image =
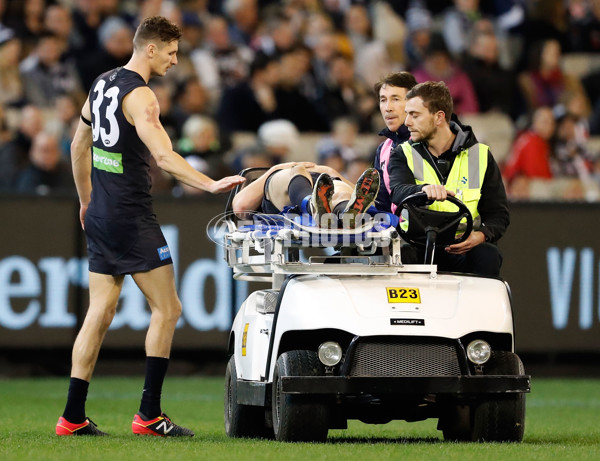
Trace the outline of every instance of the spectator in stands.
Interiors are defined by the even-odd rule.
[[[596,0],[568,0],[568,6],[570,22],[568,36],[569,34],[570,51],[575,52],[596,53],[600,52],[600,1]]]
[[[20,71],[23,82],[25,98],[27,102],[46,108],[52,107],[57,96],[61,94],[83,94],[82,86],[74,64],[71,60],[61,61],[60,41],[53,33],[45,32],[40,37],[35,52],[21,63]]]
[[[79,109],[83,103],[74,96],[69,94],[56,96],[54,107],[52,109],[54,116],[47,122],[46,130],[54,134],[59,144],[61,155],[65,160],[70,160],[70,152],[72,139],[79,119]]]
[[[368,159],[361,157],[356,157],[347,163],[346,168],[344,171],[344,177],[353,183],[357,182],[364,171],[371,167],[371,163]]]
[[[208,113],[208,96],[206,91],[197,78],[193,76],[179,83],[175,96],[176,102],[170,112],[170,115],[175,124],[176,133],[179,138],[182,134],[183,126],[187,119],[194,114],[204,114]]]
[[[560,66],[561,56],[561,50],[560,43],[553,39],[538,41],[531,51],[530,69],[518,75],[518,81],[529,110],[532,111],[541,106],[548,106],[553,107],[560,102],[561,97],[566,91],[578,92],[585,96],[582,84],[576,76],[563,72]]]
[[[341,146],[329,139],[319,142],[316,147],[317,153],[317,163],[334,169],[337,171],[345,172],[347,164],[341,153]]]
[[[14,136],[11,140],[0,147],[0,190],[9,191],[14,188],[15,179],[26,166],[27,166],[33,138],[44,129],[42,112],[38,107],[31,105],[27,105],[21,111],[21,115],[18,129]]]
[[[480,112],[497,111],[505,113],[515,119],[519,113],[520,101],[516,76],[512,71],[503,69],[500,65],[498,51],[498,41],[496,36],[493,32],[476,30],[469,39],[468,52],[463,61],[463,68],[473,85],[478,102]]]
[[[285,15],[280,6],[272,5],[265,14],[266,15],[259,28],[263,31],[253,41],[253,47],[259,52],[272,56],[280,57],[284,53],[288,52],[298,44],[298,30],[292,23],[291,19]]]
[[[567,177],[572,178],[576,178],[585,181],[589,180],[593,166],[592,158],[587,149],[586,143],[577,137],[577,117],[567,112],[556,120],[556,129],[552,141],[552,145],[551,166],[554,177],[561,178]]]
[[[323,96],[323,102],[328,118],[331,120],[344,116],[351,116],[356,119],[359,125],[359,131],[364,132],[372,132],[374,120],[376,113],[377,103],[370,89],[360,80],[355,76],[353,63],[352,59],[339,53],[332,61],[331,66],[331,80]]]
[[[509,194],[518,189],[526,188],[529,179],[549,179],[553,177],[550,164],[551,154],[550,140],[554,133],[556,123],[551,107],[544,106],[537,109],[533,114],[531,126],[517,137],[513,145],[512,151],[503,170],[503,177],[507,181]]]
[[[442,37],[438,35],[433,35],[425,56],[425,60],[422,66],[416,69],[413,73],[418,82],[433,81],[441,81],[445,82],[449,89],[454,102],[454,110],[457,115],[462,115],[476,113],[480,110],[475,91],[469,78],[459,65],[453,58],[446,46]]]
[[[19,62],[21,50],[21,42],[15,35],[13,30],[8,28],[0,29],[0,104],[8,106],[18,106],[24,102],[24,92],[19,70]]]
[[[203,46],[191,52],[190,59],[194,67],[195,71],[203,86],[208,92],[211,102],[211,106],[217,106],[222,94],[222,89],[235,86],[244,81],[248,75],[248,69],[253,58],[253,50],[243,45],[234,46],[230,39],[226,20],[220,16],[215,16],[208,21]]]
[[[357,145],[357,141],[359,133],[359,128],[358,123],[353,117],[347,116],[343,116],[333,120],[331,136],[321,139],[317,145],[318,150],[322,145],[324,149],[328,145],[335,145],[343,159],[347,162],[359,157],[363,156],[364,152],[359,152]]]
[[[354,51],[354,68],[356,77],[362,81],[370,88],[378,81],[381,76],[396,71],[400,71],[406,67],[406,54],[405,50],[406,32],[406,27],[402,18],[396,15],[389,5],[381,1],[373,5],[371,18],[367,13],[367,9],[360,5],[351,6],[346,12],[346,18],[356,24],[348,26],[349,35]],[[351,36],[353,29],[355,37]]]
[[[242,149],[236,153],[231,165],[232,170],[238,172],[246,168],[253,167],[271,167],[288,160],[285,158],[290,155],[299,143],[300,137],[298,129],[289,120],[278,119],[263,123],[257,131],[258,133],[256,144]]]
[[[27,56],[34,51],[37,46],[41,36],[44,31],[44,23],[43,19],[46,2],[45,0],[23,0],[20,2],[13,2],[13,5],[17,7],[12,17],[7,18],[7,25],[15,30],[17,36],[21,39],[23,47],[23,56]]]
[[[223,11],[226,17],[230,20],[230,24],[229,28],[231,40],[236,44],[241,45],[250,46],[252,40],[258,24],[258,7],[257,0],[225,0],[223,7]]]
[[[275,88],[279,81],[280,65],[278,60],[259,53],[253,61],[250,67],[250,79],[230,88],[226,88],[223,93],[217,115],[220,128],[228,132],[241,131],[247,131],[256,132],[261,124],[275,117],[277,106],[275,94]]]
[[[196,170],[209,175],[217,180],[232,174],[230,169],[224,160],[224,153],[220,144],[218,128],[214,120],[207,116],[193,115],[188,118],[183,126],[183,138],[179,140],[179,152]],[[181,183],[179,184],[184,194],[200,194],[203,192]]]
[[[477,21],[482,18],[482,14],[480,10],[479,0],[454,0],[453,5],[443,12],[443,34],[446,45],[455,58],[459,58],[466,52],[469,47],[469,38]]]
[[[75,191],[72,173],[69,163],[62,159],[58,141],[54,136],[42,131],[36,135],[33,141],[29,155],[29,165],[17,176],[15,184],[15,191],[21,193],[34,193],[38,195],[47,195],[51,193],[63,193]]]
[[[420,7],[412,7],[407,10],[406,18],[408,34],[405,43],[405,51],[407,59],[407,69],[413,70],[420,66],[424,60],[426,53],[431,41],[432,34],[433,20],[430,13],[427,9]]]
[[[178,138],[178,134],[176,118],[173,110],[175,89],[163,79],[155,79],[150,82],[149,86],[155,94],[160,108],[160,120],[170,138],[174,140]]]
[[[365,5],[361,4],[353,4],[346,10],[344,18],[345,30],[348,35],[351,42],[354,54],[359,55],[364,47],[373,40],[373,34],[371,22],[368,11]]]
[[[78,38],[73,32],[73,23],[70,9],[66,6],[59,4],[49,5],[45,12],[44,19],[44,26],[46,30],[52,32],[59,40],[61,56],[74,56],[73,50],[78,47]]]
[[[94,53],[87,56],[79,61],[79,72],[85,90],[89,92],[92,83],[97,76],[102,73],[117,67],[125,65],[128,61],[133,51],[133,30],[124,20],[118,17],[110,17],[105,20],[98,29],[98,36],[101,48]]]
[[[305,57],[304,50],[300,48],[295,48],[282,54],[280,62],[279,80],[275,91],[276,103],[276,117],[291,121],[301,132],[315,131],[319,132],[328,131],[329,127],[329,122],[328,118],[311,99],[304,94],[302,85],[304,77],[308,74],[310,63]]]
[[[568,16],[564,0],[538,0],[532,1],[524,2],[526,7],[526,18],[519,30],[522,40],[522,51],[518,68],[520,70],[527,69],[527,63],[531,61],[531,55],[538,42],[548,40],[556,40],[559,44],[561,49],[569,52],[568,27]]]

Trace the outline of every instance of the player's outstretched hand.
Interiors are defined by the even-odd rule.
[[[223,193],[228,191],[232,189],[239,184],[243,183],[246,180],[242,176],[237,175],[225,177],[217,181],[213,182],[208,191],[215,194]]]

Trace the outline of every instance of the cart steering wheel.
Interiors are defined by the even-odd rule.
[[[398,229],[401,236],[406,242],[414,245],[426,247],[426,260],[435,247],[445,246],[460,243],[467,239],[473,229],[473,219],[471,213],[464,203],[455,197],[448,195],[446,199],[458,207],[457,211],[437,211],[426,208],[434,202],[428,199],[426,192],[418,192],[407,197],[399,204],[396,214],[400,215],[403,210],[407,210],[409,224],[408,229],[403,229],[400,225]],[[458,238],[456,234],[459,226],[463,220],[467,220],[461,224],[466,225],[463,233]]]

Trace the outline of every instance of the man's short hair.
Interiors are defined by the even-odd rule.
[[[421,97],[424,105],[431,113],[435,113],[439,111],[444,111],[446,122],[450,122],[451,117],[453,110],[453,100],[448,88],[444,82],[427,81],[416,85],[412,89],[408,91],[406,98],[411,99],[415,97]]]
[[[133,41],[135,49],[141,49],[147,44],[153,41],[159,41],[168,44],[175,40],[180,40],[182,33],[181,29],[175,24],[171,22],[167,19],[161,16],[154,16],[146,19],[138,26]]]
[[[403,88],[409,90],[415,86],[417,82],[414,76],[409,72],[402,71],[400,72],[396,72],[390,73],[385,76],[373,85],[374,91],[376,96],[379,97],[380,89],[385,85]]]

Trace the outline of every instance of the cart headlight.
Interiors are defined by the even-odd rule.
[[[333,366],[337,365],[340,361],[342,357],[342,348],[337,342],[328,341],[321,344],[318,349],[318,356],[320,361],[326,366]]]
[[[467,356],[469,360],[473,363],[477,365],[481,365],[487,362],[491,355],[491,347],[486,341],[478,339],[470,342],[467,348]]]

